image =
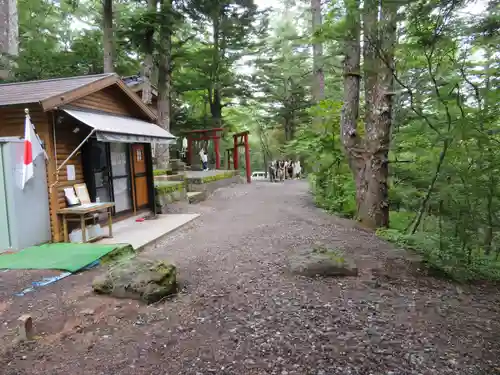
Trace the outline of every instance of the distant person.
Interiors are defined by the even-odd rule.
[[[294,163],[293,170],[293,174],[294,178],[299,179],[301,178],[301,172],[302,170],[301,165],[299,160],[298,160]]]
[[[202,148],[199,153],[202,163],[203,172],[204,171],[208,171],[208,158],[207,154],[203,148]]]

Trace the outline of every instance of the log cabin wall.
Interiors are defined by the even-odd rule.
[[[131,99],[119,88],[115,84],[104,89],[86,96],[70,103],[71,106],[101,111],[124,116],[130,116],[150,122],[151,121]]]
[[[89,127],[80,124],[68,115],[63,116],[64,121],[57,121],[58,118],[54,112],[50,112],[49,116],[55,115],[55,124],[51,124],[51,128],[55,130],[55,153],[51,159],[56,160],[55,166],[56,170],[63,163],[85,138],[91,130]],[[82,155],[81,147],[59,170],[57,178],[57,183],[53,189],[55,195],[53,203],[56,211],[66,207],[66,200],[64,194],[64,188],[72,186],[79,183],[84,183]],[[62,241],[63,235],[62,222],[60,218],[56,216],[52,228],[54,232],[53,238],[55,242]],[[67,170],[67,165],[74,165],[75,169],[75,180],[68,181]],[[76,127],[80,130],[76,133],[73,131]]]

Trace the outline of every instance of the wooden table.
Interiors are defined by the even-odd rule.
[[[112,237],[112,209],[115,204],[111,202],[104,202],[102,203],[91,203],[60,209],[57,213],[62,216],[63,222],[64,241],[69,243],[68,226],[67,222],[80,222],[82,233],[82,242],[84,243],[106,237]],[[106,211],[108,218],[109,236],[100,236],[88,239],[86,235],[86,221],[94,218],[94,214],[102,211]],[[79,218],[68,218],[68,216],[76,216]]]

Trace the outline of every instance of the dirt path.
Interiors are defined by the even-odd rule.
[[[14,299],[1,292],[0,319],[6,321],[0,329],[4,344],[8,343],[19,312],[31,309],[36,318],[38,332],[43,332],[35,344],[8,347],[0,358],[0,374],[130,374],[179,375],[218,374],[245,375],[264,374],[291,375],[468,374],[475,375],[500,373],[500,298],[496,290],[458,287],[446,282],[416,275],[401,259],[403,254],[368,233],[355,229],[350,222],[331,217],[312,206],[305,182],[287,181],[284,187],[280,184],[257,183],[219,190],[210,200],[186,209],[203,214],[199,219],[171,236],[157,248],[148,252],[148,256],[171,260],[178,266],[185,289],[178,297],[157,305],[145,306],[133,302],[93,296],[89,284],[97,270],[63,280],[32,295]],[[358,278],[326,279],[313,280],[290,275],[286,268],[286,253],[291,247],[309,244],[314,241],[320,241],[343,249],[355,259],[361,271]],[[93,309],[92,314],[84,315],[82,309]]]

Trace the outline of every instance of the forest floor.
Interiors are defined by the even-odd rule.
[[[0,275],[0,374],[85,374],[182,375],[217,374],[246,375],[269,374],[283,375],[406,374],[468,374],[475,375],[500,373],[500,295],[496,288],[484,286],[462,286],[429,277],[419,270],[414,257],[357,228],[352,222],[331,216],[314,207],[304,181],[286,181],[284,185],[265,182],[241,185],[219,190],[208,200],[197,205],[178,206],[179,210],[202,213],[200,218],[168,237],[159,247],[147,252],[147,256],[171,261],[177,265],[183,287],[181,293],[172,299],[148,306],[132,301],[96,296],[91,291],[91,279],[103,269],[96,269],[72,276],[21,297],[12,296],[13,288],[23,289],[34,276],[30,273],[16,273],[15,281],[7,276],[11,271]],[[317,240],[343,250],[358,264],[359,277],[312,279],[291,275],[287,269],[287,253],[294,247],[308,245]],[[13,344],[12,335],[18,316],[28,312],[32,313],[38,339],[28,344]]]

